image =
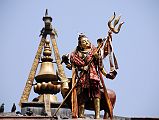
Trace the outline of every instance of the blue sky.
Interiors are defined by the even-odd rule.
[[[0,98],[0,105],[3,101],[5,104],[5,112],[10,111],[13,102],[18,104],[24,87],[33,62],[34,57],[38,47],[40,40],[39,34],[44,24],[43,23],[42,18],[47,7],[50,16],[53,18],[53,27],[57,29],[58,35],[57,42],[59,49],[60,55],[73,51],[77,43],[77,37],[79,32],[84,32],[95,46],[96,44],[96,40],[100,37],[104,38],[107,34],[108,30],[107,23],[110,17],[115,11],[117,15],[122,15],[121,20],[125,22],[119,34],[113,36],[113,43],[116,55],[118,59],[119,66],[118,75],[114,81],[112,81],[105,79],[106,86],[115,91],[117,95],[117,99],[114,111],[114,115],[127,116],[150,117],[159,117],[159,103],[158,105],[159,97],[159,83],[158,79],[159,71],[158,72],[159,64],[159,53],[158,55],[159,47],[159,34],[158,30],[159,26],[158,22],[159,20],[158,8],[159,2],[156,0],[124,0],[120,1],[110,0],[93,0],[84,0],[76,1],[70,0],[64,1],[60,0],[56,1],[50,0],[43,1],[37,0],[32,1],[30,0],[1,0],[0,3],[0,39],[1,43],[0,52],[0,67],[1,65],[0,73],[1,77]],[[37,96],[32,90],[29,101],[30,101]],[[71,76],[71,71],[65,70],[67,77]],[[59,93],[58,97],[59,101],[63,101]],[[105,67],[107,62],[104,59]]]

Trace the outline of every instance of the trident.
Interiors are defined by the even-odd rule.
[[[115,19],[116,15],[114,11],[114,15],[110,18],[110,20],[108,21],[108,27],[109,27],[110,31],[116,34],[119,33],[121,27],[124,22],[121,22],[116,30],[115,27],[116,27],[116,25],[117,25],[121,17],[121,16],[119,16]],[[112,25],[112,22],[114,20],[114,24]],[[114,19],[115,19],[115,20]]]
[[[105,57],[108,55],[109,55],[110,69],[110,73],[107,75],[110,75],[110,78],[113,79],[114,79],[117,73],[115,69],[119,69],[118,68],[118,66],[116,58],[113,50],[112,41],[112,33],[118,34],[122,25],[125,22],[121,22],[117,28],[115,28],[117,24],[118,24],[121,17],[122,16],[118,16],[116,19],[116,15],[114,11],[114,15],[112,16],[108,22],[109,31],[108,32],[108,36],[105,38],[104,38],[102,43],[98,45],[101,45],[101,47],[106,39],[106,42],[104,46],[104,49],[105,47],[107,51],[107,55]],[[104,92],[105,98],[107,102],[108,108],[108,114],[110,118],[111,120],[113,116],[113,107],[111,103],[110,98],[108,96],[107,90],[105,85],[103,79],[101,79],[101,84],[102,82]],[[104,118],[104,120],[107,116],[106,112],[105,111]],[[114,19],[114,24],[112,24],[112,23]],[[113,53],[113,57],[112,59],[112,54],[110,53]],[[113,58],[114,60],[114,65],[113,62]],[[115,64],[115,68],[114,67]]]
[[[109,29],[107,38],[108,42],[108,50],[110,65],[110,70],[113,71],[115,70],[114,67],[115,64],[115,68],[118,69],[118,65],[117,60],[114,53],[113,49],[112,40],[112,33],[118,34],[120,30],[120,29],[124,22],[121,22],[117,28],[116,27],[119,22],[119,21],[121,17],[121,16],[116,17],[115,11],[114,14],[110,19],[108,22],[108,25]],[[113,59],[112,60],[111,51],[113,54]],[[113,60],[114,58],[114,66],[113,64]],[[111,23],[114,21],[114,24]]]

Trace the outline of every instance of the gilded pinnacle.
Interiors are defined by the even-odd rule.
[[[43,57],[41,58],[42,62],[49,61],[47,62],[52,62],[53,60],[53,58],[51,56],[52,52],[50,46],[50,42],[47,38],[45,41],[45,42],[43,54]]]

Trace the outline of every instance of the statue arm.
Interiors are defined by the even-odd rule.
[[[82,70],[87,68],[81,63],[79,62],[81,61],[77,61],[76,62],[74,53],[70,53],[72,54],[66,54],[62,56],[62,62],[60,63],[65,63],[67,69],[68,68],[70,70],[72,70],[72,64],[74,64],[74,66],[78,67],[79,70]],[[76,59],[78,59],[77,57]],[[83,67],[82,68],[82,66],[83,66]]]
[[[68,68],[70,70],[72,70],[72,66],[70,62],[69,61],[69,54],[66,55],[66,54],[62,56],[62,59],[61,64],[64,63],[65,63],[67,69]]]
[[[112,80],[116,77],[117,73],[115,70],[108,73],[105,71],[104,67],[100,69],[100,70],[105,77]]]
[[[99,68],[102,74],[107,78],[112,80],[116,77],[117,73],[116,70],[110,71],[108,74],[104,68],[102,56],[101,58],[100,54],[98,60],[99,58]]]

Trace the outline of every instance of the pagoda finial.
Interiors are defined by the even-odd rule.
[[[45,16],[48,16],[48,9],[46,9]]]
[[[47,38],[45,41],[45,42],[43,54],[43,57],[41,58],[42,62],[52,62],[53,60],[53,58],[51,56],[52,52],[50,46],[50,42]]]

